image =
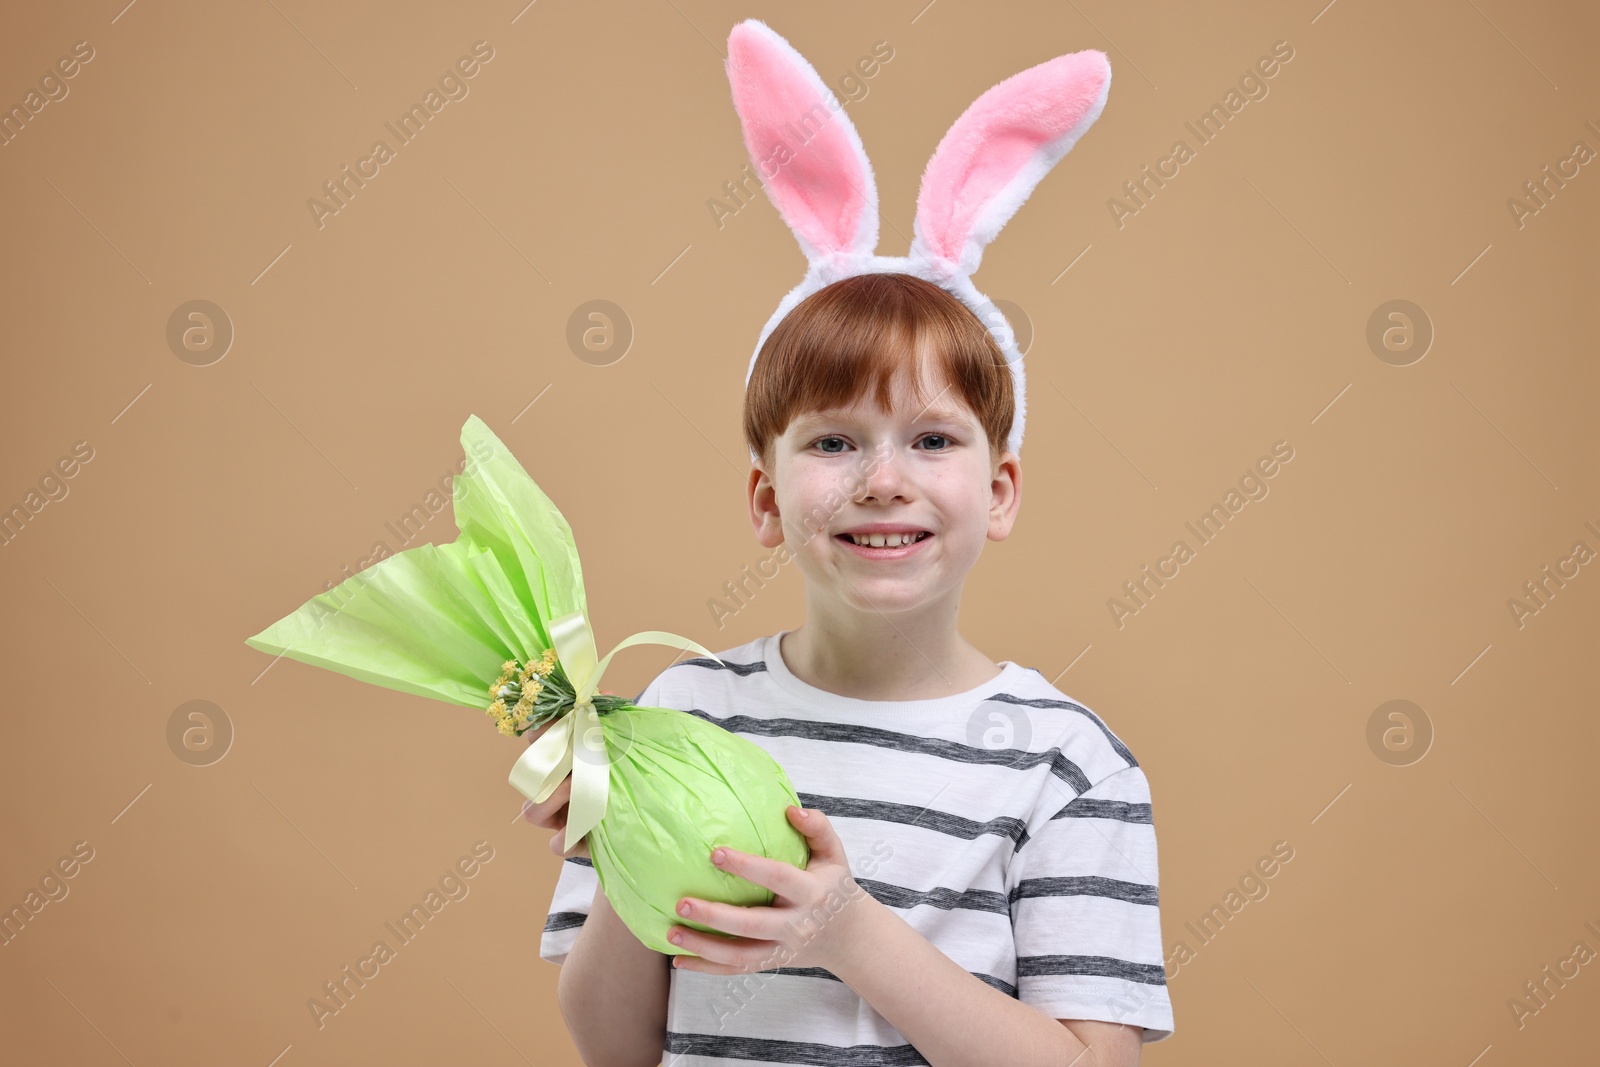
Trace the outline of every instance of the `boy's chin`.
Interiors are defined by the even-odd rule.
[[[931,609],[938,598],[935,591],[919,580],[873,579],[854,578],[849,582],[844,582],[833,592],[836,598],[848,607],[873,618],[910,615],[922,610]]]

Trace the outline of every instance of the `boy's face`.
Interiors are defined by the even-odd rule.
[[[1009,451],[992,461],[988,441],[976,416],[941,382],[928,381],[924,370],[927,405],[915,403],[905,382],[896,382],[893,411],[885,412],[870,396],[845,409],[799,415],[773,444],[770,470],[757,460],[747,482],[751,517],[760,544],[771,549],[785,542],[807,581],[808,602],[818,595],[829,601],[814,607],[886,615],[942,608],[954,613],[966,574],[976,562],[986,540],[1003,540],[1010,533],[1020,502],[1020,459]],[[899,547],[859,547],[844,534],[874,525],[927,535]]]

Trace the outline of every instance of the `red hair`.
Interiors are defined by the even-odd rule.
[[[999,459],[1011,428],[1015,403],[1011,370],[990,332],[958,298],[934,283],[905,273],[889,272],[849,276],[810,295],[793,308],[771,332],[756,361],[744,396],[743,425],[747,446],[769,464],[771,445],[798,415],[850,406],[873,393],[879,406],[889,411],[896,379],[908,380],[917,404],[932,402],[922,389],[921,363],[931,355],[935,375],[977,417],[990,446],[991,461]]]

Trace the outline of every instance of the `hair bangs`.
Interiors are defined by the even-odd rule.
[[[767,463],[772,443],[800,415],[849,407],[870,395],[883,410],[891,410],[897,381],[906,382],[917,405],[930,406],[944,398],[967,406],[981,425],[995,460],[1003,452],[1014,414],[1013,380],[1002,352],[986,328],[958,298],[931,282],[904,273],[873,273],[849,277],[815,292],[793,308],[771,332],[757,359],[745,394],[743,423],[747,445]],[[928,396],[923,377],[942,386],[937,393]]]

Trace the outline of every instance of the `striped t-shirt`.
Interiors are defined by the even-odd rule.
[[[1145,1043],[1168,1038],[1175,1028],[1164,970],[1158,903],[1157,850],[1147,778],[1126,746],[1093,711],[1063,695],[1036,670],[1003,660],[1001,674],[964,694],[921,700],[869,701],[828,693],[793,676],[778,652],[784,630],[718,654],[725,665],[704,657],[680,661],[657,675],[635,702],[699,715],[762,747],[785,769],[803,806],[824,812],[842,840],[856,882],[975,978],[1058,1019],[1104,1020],[1141,1026]],[[850,987],[823,968],[778,968],[752,974],[718,975],[671,969],[664,1067],[729,1067],[728,1061],[818,1065],[926,1064],[911,1044]],[[563,863],[540,944],[540,957],[561,964],[576,940],[599,882],[589,859],[570,857]]]

